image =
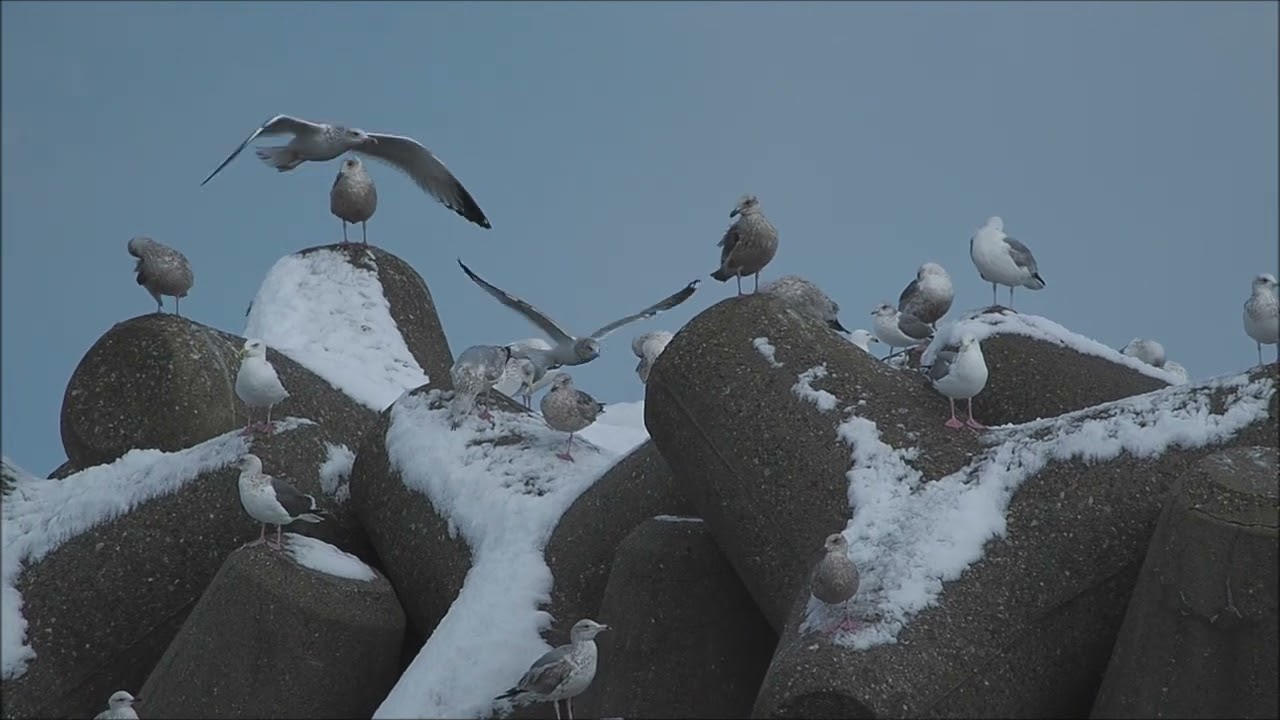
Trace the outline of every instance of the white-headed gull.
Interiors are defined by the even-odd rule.
[[[651,331],[636,336],[632,342],[632,350],[634,355],[639,358],[635,371],[642,384],[646,384],[653,364],[674,336],[669,331]]]
[[[975,430],[986,429],[973,418],[972,398],[981,392],[987,381],[989,372],[978,340],[970,333],[962,337],[957,351],[939,351],[928,371],[928,377],[934,388],[949,399],[952,416],[944,423],[948,428],[958,429],[967,425]],[[954,402],[958,399],[968,400],[968,420],[963,423],[956,418]]]
[[[914,316],[900,311],[886,303],[881,303],[871,314],[874,318],[873,333],[890,348],[908,348],[918,346],[929,340],[933,335],[933,329]]]
[[[238,481],[241,504],[250,516],[263,525],[259,539],[248,543],[242,547],[252,547],[264,543],[276,550],[282,550],[281,538],[282,526],[300,520],[311,523],[322,522],[324,511],[320,509],[314,497],[299,491],[287,482],[263,473],[262,461],[254,454],[244,454],[237,463],[237,468],[241,470]],[[277,525],[276,543],[272,546],[265,536],[267,523]]]
[[[1045,282],[1039,274],[1036,262],[1029,248],[1021,242],[1005,234],[1002,218],[992,215],[970,238],[970,255],[982,278],[992,284],[993,294],[993,307],[996,303],[996,284],[1008,286],[1010,290],[1010,309],[1012,309],[1014,287],[1020,286],[1033,290],[1039,290],[1045,288]]]
[[[1137,358],[1145,363],[1159,368],[1164,366],[1166,362],[1166,353],[1162,344],[1155,340],[1143,338],[1134,338],[1121,349],[1122,354]]]
[[[911,281],[899,296],[898,310],[915,316],[924,323],[934,326],[950,310],[954,297],[954,288],[948,272],[939,264],[932,262],[926,262],[919,267],[915,280]]]
[[[124,690],[119,690],[112,694],[108,701],[108,709],[97,714],[93,720],[137,720],[139,716],[133,707],[134,703],[140,702],[140,698],[136,697]]]
[[[572,699],[581,694],[590,686],[596,671],[598,652],[594,638],[609,627],[589,619],[582,619],[573,626],[570,633],[570,643],[556,648],[539,657],[513,687],[495,699],[501,700],[510,699],[515,703],[535,701],[554,703],[557,720],[562,719],[560,703],[564,702],[565,720],[572,720]]]
[[[1255,277],[1252,283],[1252,294],[1244,305],[1243,322],[1246,333],[1254,340],[1257,346],[1259,365],[1263,365],[1261,344],[1278,344],[1280,340],[1280,303],[1276,277],[1268,272]],[[1280,362],[1280,345],[1278,345],[1277,356]]]
[[[273,366],[266,358],[266,344],[261,340],[252,338],[247,340],[238,354],[241,360],[235,383],[235,392],[246,406],[246,433],[250,432],[254,427],[248,410],[266,408],[266,419],[264,423],[257,426],[269,435],[274,431],[270,418],[272,407],[290,396],[283,386]]]

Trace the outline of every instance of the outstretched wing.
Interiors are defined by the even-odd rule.
[[[225,167],[251,142],[260,135],[272,136],[288,133],[298,136],[322,131],[324,126],[290,116],[281,114],[270,118],[252,133],[201,183],[202,187]]]
[[[690,298],[695,292],[701,280],[694,280],[682,289],[645,309],[633,314],[612,322],[591,333],[590,337],[601,340],[617,329],[625,325],[638,320],[648,318],[677,306]]]
[[[491,224],[474,199],[461,183],[432,152],[411,138],[371,132],[370,139],[353,150],[391,165],[408,175],[421,189],[464,218],[486,229],[491,228]]]
[[[492,296],[504,305],[520,313],[531,322],[550,336],[557,344],[572,345],[575,339],[570,335],[544,313],[525,301],[500,289],[484,280],[470,270],[459,258],[458,263],[467,276]]]

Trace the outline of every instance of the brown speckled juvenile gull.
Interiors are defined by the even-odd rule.
[[[348,242],[346,224],[360,223],[362,227],[362,242],[367,244],[367,233],[366,224],[375,212],[377,207],[377,193],[375,184],[358,158],[349,158],[343,161],[330,192],[330,208],[332,213],[342,221],[344,243]]]
[[[592,424],[604,410],[604,406],[587,393],[573,387],[573,379],[566,373],[561,373],[554,378],[549,392],[543,396],[540,406],[544,419],[552,429],[570,433],[565,452],[556,455],[563,460],[570,461],[574,460],[570,452],[574,434]]]
[[[909,283],[900,295],[898,309],[914,316],[925,323],[933,326],[950,310],[954,297],[954,288],[948,273],[940,264],[927,262],[920,266],[915,280]]]
[[[487,408],[491,390],[503,377],[508,362],[512,357],[511,348],[504,346],[479,345],[469,347],[460,354],[450,370],[454,388],[454,395],[449,408],[451,427],[456,430],[472,410],[478,396],[483,393],[485,397],[485,406],[479,415],[483,419],[491,421],[492,417]]]
[[[162,296],[167,295],[175,298],[175,313],[180,315],[179,300],[187,295],[194,282],[194,276],[187,258],[181,252],[147,237],[134,237],[128,243],[127,247],[129,254],[137,258],[135,269],[137,274],[136,281],[150,293],[157,303],[157,312],[162,312]]]
[[[843,617],[837,627],[848,630],[856,629],[858,624],[854,619],[848,616],[846,608],[841,607],[856,594],[860,583],[859,573],[853,561],[849,558],[847,541],[841,533],[834,533],[827,537],[824,544],[826,552],[814,569],[811,580],[811,594],[827,606],[829,610],[838,610]]]
[[[839,305],[812,282],[797,275],[787,275],[766,285],[764,292],[781,299],[792,312],[820,323],[840,332],[849,332],[838,320]]]
[[[632,344],[632,352],[640,359],[635,370],[642,384],[647,384],[647,380],[653,364],[673,337],[673,334],[667,331],[651,331],[639,335],[634,338]]]
[[[565,720],[572,720],[572,699],[581,694],[590,686],[596,672],[598,652],[594,639],[597,634],[608,629],[607,625],[599,624],[589,619],[582,619],[573,626],[570,633],[571,644],[560,646],[546,653],[536,660],[515,686],[496,698],[500,700],[509,699],[518,703],[533,701],[554,702],[557,720],[561,719],[561,702],[565,707]]]
[[[778,233],[762,212],[757,197],[749,194],[741,197],[729,217],[739,217],[728,229],[718,244],[722,249],[719,269],[710,275],[714,279],[723,283],[731,277],[737,278],[738,294],[742,295],[741,276],[755,275],[755,290],[759,290],[759,272],[774,258],[778,245]]]

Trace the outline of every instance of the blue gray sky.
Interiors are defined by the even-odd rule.
[[[922,261],[939,261],[954,275],[959,310],[991,300],[966,253],[971,231],[993,213],[1035,251],[1048,289],[1019,292],[1015,305],[1116,347],[1136,336],[1154,337],[1198,379],[1254,365],[1256,350],[1241,328],[1241,307],[1255,273],[1277,270],[1277,12],[1275,3],[425,3],[4,3],[2,7],[2,292],[3,452],[33,472],[45,474],[63,461],[58,416],[66,383],[85,351],[116,322],[153,310],[152,300],[133,280],[127,239],[145,233],[186,253],[198,277],[183,314],[236,334],[264,273],[284,253],[341,239],[326,197],[339,161],[277,175],[246,152],[203,189],[198,184],[260,121],[279,112],[416,137],[438,154],[468,187],[495,225],[489,232],[464,222],[384,165],[371,165],[381,196],[369,239],[408,260],[430,285],[454,350],[537,335],[531,325],[485,296],[459,272],[454,257],[582,332],[639,308],[714,270],[728,212],[741,192],[754,192],[781,233],[781,248],[764,279],[797,272],[817,282],[840,303],[846,326],[867,327],[872,306],[895,298]],[[610,337],[602,358],[574,371],[580,386],[607,402],[641,399],[628,342],[637,331],[676,328],[734,288],[708,280],[687,305]]]

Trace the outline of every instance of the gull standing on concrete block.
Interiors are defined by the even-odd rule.
[[[250,433],[254,427],[249,413],[251,409],[266,408],[266,422],[256,426],[270,436],[274,430],[270,418],[272,407],[290,396],[283,386],[274,368],[266,358],[266,346],[263,341],[256,339],[248,339],[238,354],[241,360],[235,383],[236,394],[246,405],[246,434]]]
[[[377,205],[377,195],[376,186],[359,159],[353,157],[345,160],[339,170],[330,192],[330,208],[332,213],[342,221],[343,235],[343,244],[348,242],[346,224],[360,223],[362,227],[362,242],[367,245],[367,235],[366,224],[376,211]]]
[[[565,452],[556,455],[561,459],[567,461],[575,461],[570,452],[574,434],[592,424],[604,410],[604,406],[587,393],[574,388],[572,378],[565,372],[553,379],[550,391],[542,397],[540,408],[544,419],[552,429],[570,433]]]
[[[255,153],[266,164],[282,172],[290,171],[307,161],[329,161],[348,151],[354,151],[386,163],[405,173],[425,192],[464,218],[486,229],[491,227],[490,222],[467,190],[434,154],[412,138],[379,133],[367,133],[363,130],[324,123],[316,123],[282,114],[268,119],[243,142],[200,185],[206,184],[234,159],[251,142],[259,136],[294,135],[288,145],[257,148]]]
[[[914,316],[900,311],[886,303],[881,303],[871,314],[874,318],[874,334],[891,349],[891,356],[893,348],[908,348],[918,346],[929,340],[933,335],[933,329]]]
[[[782,300],[793,313],[811,319],[839,332],[848,332],[838,320],[839,305],[822,291],[817,285],[806,279],[795,275],[787,275],[766,285],[764,292]]]
[[[179,300],[187,295],[194,282],[194,276],[187,258],[180,252],[148,237],[134,237],[127,244],[128,253],[138,259],[135,268],[137,284],[142,285],[157,302],[157,313],[162,312],[162,296],[167,295],[175,298],[175,314],[180,315]]]
[[[555,345],[548,350],[541,350],[530,347],[515,350],[518,356],[527,357],[535,363],[540,373],[563,366],[576,366],[593,360],[600,355],[600,341],[619,328],[634,321],[648,318],[678,306],[694,294],[701,280],[694,280],[684,288],[653,305],[640,311],[609,323],[584,337],[573,336],[544,313],[527,302],[500,289],[484,280],[474,273],[459,259],[458,264],[469,278],[504,305],[518,312],[548,335]]]
[[[594,639],[597,634],[608,629],[607,625],[599,624],[589,619],[582,619],[573,626],[570,633],[570,644],[557,647],[538,658],[514,686],[496,699],[511,699],[514,704],[535,701],[554,703],[557,720],[561,720],[561,701],[565,704],[564,720],[572,720],[572,699],[586,691],[593,679],[596,671],[598,652]]]
[[[646,384],[653,364],[669,343],[673,337],[672,333],[665,331],[651,331],[636,336],[632,342],[632,350],[634,355],[640,359],[635,371],[642,384]]]
[[[485,398],[484,407],[479,415],[482,420],[493,420],[488,408],[491,391],[494,385],[501,380],[508,362],[512,357],[512,350],[505,346],[478,345],[469,347],[460,354],[450,370],[454,388],[454,395],[449,407],[450,420],[452,429],[458,429],[464,420],[472,411],[478,396],[483,393]]]
[[[996,296],[996,284],[1009,286],[1010,310],[1013,305],[1013,289],[1018,285],[1033,290],[1043,289],[1046,284],[1038,272],[1037,264],[1029,248],[1019,241],[1005,234],[1002,219],[992,215],[970,238],[970,255],[982,278],[992,284],[993,294],[993,307],[997,305]]]
[[[261,460],[255,454],[244,454],[235,466],[241,471],[238,481],[241,504],[251,517],[262,524],[260,538],[245,544],[241,549],[265,543],[275,550],[283,549],[281,537],[282,526],[300,520],[312,523],[321,522],[323,513],[313,496],[302,493],[289,484],[279,479],[263,473]],[[276,543],[272,545],[265,537],[267,523],[277,525]]]
[[[710,275],[714,279],[723,283],[732,277],[737,279],[738,295],[742,294],[741,277],[754,274],[755,280],[754,291],[759,290],[759,273],[773,259],[778,247],[778,236],[776,228],[770,223],[761,210],[756,196],[748,194],[741,197],[729,217],[739,217],[727,230],[717,245],[722,249],[719,269]]]
[[[867,353],[871,354],[869,343],[880,343],[881,341],[865,329],[858,329],[853,331],[849,335],[850,341],[857,347]]]
[[[839,608],[842,619],[835,627],[847,630],[856,630],[859,625],[856,620],[849,616],[844,604],[854,596],[859,588],[860,578],[855,563],[848,557],[848,543],[842,533],[834,533],[827,537],[824,544],[825,553],[814,569],[811,579],[811,594],[830,609]]]
[[[1280,362],[1280,304],[1276,276],[1267,273],[1256,276],[1252,283],[1252,294],[1244,305],[1243,321],[1246,332],[1256,343],[1258,352],[1259,366],[1263,365],[1261,344],[1277,344],[1277,361]]]
[[[1120,350],[1122,354],[1139,359],[1145,363],[1158,368],[1164,367],[1166,360],[1166,352],[1162,345],[1155,340],[1140,338],[1134,338]]]
[[[970,333],[962,337],[958,351],[939,351],[929,369],[928,378],[934,388],[949,399],[951,408],[951,418],[944,423],[948,428],[959,429],[966,425],[976,430],[985,429],[984,425],[977,422],[973,417],[972,398],[981,392],[987,381],[989,372],[978,340]],[[956,417],[955,405],[956,399],[965,399],[968,403],[968,420],[962,424]]]
[[[135,702],[139,702],[140,698],[135,697],[126,691],[120,690],[112,694],[108,701],[108,709],[101,712],[95,716],[94,720],[137,720],[139,716],[132,706]]]
[[[916,278],[906,286],[899,298],[898,310],[913,315],[923,322],[935,327],[937,322],[950,310],[954,297],[954,289],[949,274],[941,265],[931,262],[926,262],[919,267]]]

